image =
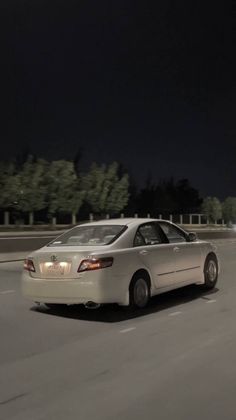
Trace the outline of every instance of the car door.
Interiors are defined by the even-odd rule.
[[[139,226],[134,239],[134,247],[137,247],[138,258],[143,266],[148,268],[152,278],[152,283],[155,288],[163,288],[168,286],[174,282],[173,277],[175,276],[174,249],[174,244],[169,243],[162,231],[155,222],[148,222],[150,223],[145,223]]]
[[[173,251],[174,251],[175,268],[176,274],[175,272],[174,280],[178,283],[194,283],[199,277],[201,266],[201,252],[200,245],[197,241],[195,242],[188,242],[186,233],[181,229],[171,223],[165,222],[159,222],[159,225],[163,230],[170,244],[174,245]]]

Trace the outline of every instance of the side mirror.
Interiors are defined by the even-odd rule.
[[[198,238],[197,239],[197,234],[194,232],[189,232],[188,235],[188,240],[189,242],[193,242],[197,240]]]

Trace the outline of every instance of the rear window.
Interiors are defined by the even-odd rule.
[[[123,225],[93,225],[89,226],[81,226],[74,228],[58,237],[52,242],[47,246],[78,246],[107,245],[113,242],[125,231],[127,227]]]

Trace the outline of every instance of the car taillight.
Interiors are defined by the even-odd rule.
[[[29,259],[25,259],[24,262],[24,269],[28,271],[35,272],[35,269],[33,261]]]
[[[112,266],[113,262],[113,257],[109,257],[105,258],[98,258],[86,259],[82,260],[82,261],[77,271],[80,272],[95,270],[105,268]]]

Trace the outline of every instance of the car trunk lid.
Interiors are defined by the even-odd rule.
[[[75,278],[79,277],[78,268],[82,260],[92,256],[94,254],[95,248],[90,247],[85,249],[76,250],[69,250],[64,247],[62,249],[53,247],[49,247],[34,253],[31,259],[32,259],[35,267],[35,272],[31,271],[31,276],[36,278],[53,279],[68,279]]]

